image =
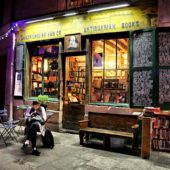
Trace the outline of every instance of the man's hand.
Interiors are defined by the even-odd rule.
[[[36,117],[38,115],[36,111],[31,114],[31,118]]]

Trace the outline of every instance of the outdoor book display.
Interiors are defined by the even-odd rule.
[[[163,114],[159,114],[155,115],[155,118],[153,118],[153,122],[152,139],[152,148],[153,150],[166,151],[170,151],[170,114],[165,114],[165,113]]]
[[[170,151],[170,111],[160,111],[160,107],[145,107],[144,110],[144,117],[150,117],[152,120],[152,128],[151,126],[152,132],[151,130],[152,134],[151,141],[152,150],[163,151]],[[148,128],[147,131],[149,131]]]

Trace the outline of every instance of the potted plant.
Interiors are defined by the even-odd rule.
[[[44,107],[46,111],[48,99],[48,95],[39,95],[37,99],[39,100],[37,101],[41,104],[40,105]]]

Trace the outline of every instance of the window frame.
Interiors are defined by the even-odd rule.
[[[91,38],[90,43],[91,49],[90,54],[91,52],[91,73],[90,78],[91,76],[90,84],[91,82],[90,91],[91,93],[92,91],[92,84],[93,74],[94,70],[93,67],[92,50],[93,52],[92,47],[93,41],[99,41],[99,40],[103,41],[103,58],[104,56],[103,63],[103,68],[101,69],[103,73],[102,76],[103,76],[102,80],[103,86],[101,87],[103,96],[104,96],[104,91],[106,91],[104,87],[104,81],[106,80],[105,75],[106,70],[105,67],[105,44],[107,40],[116,40],[116,53],[115,51],[116,59],[116,65],[115,69],[110,69],[108,70],[113,70],[117,72],[119,70],[123,71],[127,71],[128,73],[128,82],[127,97],[127,101],[126,103],[104,102],[104,100],[100,101],[93,102],[92,99],[92,95],[90,95],[90,104],[100,104],[98,103],[105,105],[121,105],[127,107],[129,106],[130,102],[130,37],[128,33],[122,34],[123,33],[116,35],[112,36],[108,35],[106,35],[106,38],[103,34],[101,37],[102,38],[95,38],[95,35],[94,38]],[[127,50],[128,58],[127,56],[128,62],[128,67],[126,68],[117,68],[118,63],[117,60],[118,56],[117,45],[117,41],[120,39],[128,39],[128,45]]]

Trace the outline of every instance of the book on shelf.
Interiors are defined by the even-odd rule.
[[[160,116],[159,114],[159,116],[153,119],[153,123],[152,138],[152,143],[153,149],[158,150],[170,151],[170,117]]]
[[[154,118],[153,121],[153,128],[169,128],[169,124],[170,126],[169,121],[170,121],[169,118],[163,117],[156,117],[158,118]]]

